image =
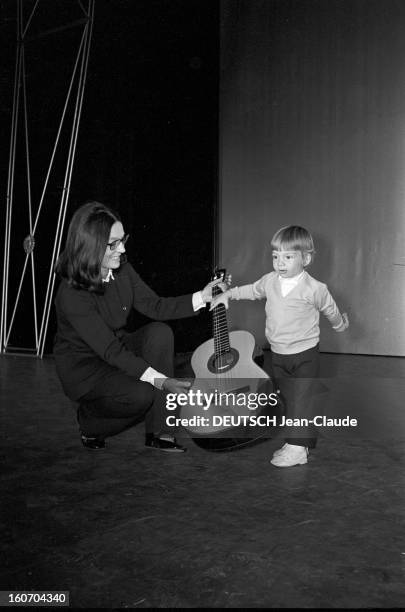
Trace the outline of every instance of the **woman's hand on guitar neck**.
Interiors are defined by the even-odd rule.
[[[219,304],[223,304],[228,310],[229,304],[229,300],[231,296],[231,292],[232,291],[228,290],[223,293],[217,296],[211,301],[210,310],[211,311],[216,308]]]
[[[213,296],[213,292],[212,291],[214,287],[219,287],[222,292],[226,292],[230,286],[232,281],[232,275],[227,275],[225,279],[223,280],[220,278],[214,280],[207,284],[205,288],[201,291],[202,297],[205,303],[210,302],[217,298]]]
[[[176,379],[174,378],[166,378],[162,385],[162,390],[172,393],[176,394],[183,393],[187,392],[191,385],[190,381]]]

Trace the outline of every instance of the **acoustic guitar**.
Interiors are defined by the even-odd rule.
[[[185,425],[195,443],[207,450],[217,451],[222,450],[231,450],[251,443],[264,435],[263,428],[259,431],[243,425],[244,420],[236,417],[249,417],[260,413],[261,409],[250,409],[248,399],[259,393],[275,393],[271,380],[267,373],[257,365],[253,359],[255,340],[252,334],[247,331],[235,331],[229,332],[226,309],[223,304],[219,304],[212,311],[213,329],[213,337],[199,346],[194,352],[191,359],[191,365],[196,377],[191,388],[195,393],[200,392],[210,399],[206,405],[188,405],[181,409],[181,417],[191,424]],[[227,272],[223,269],[215,271],[214,278],[225,278]],[[214,296],[221,294],[221,288],[214,286],[213,291]],[[236,401],[223,401],[229,397]]]

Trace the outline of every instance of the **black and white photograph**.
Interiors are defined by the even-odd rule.
[[[402,609],[405,604],[405,88],[405,0],[0,0],[0,220],[1,272],[0,365],[0,607],[95,609],[181,608],[346,609]]]

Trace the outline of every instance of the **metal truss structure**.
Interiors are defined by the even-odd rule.
[[[73,0],[63,4],[64,11],[58,11],[55,3],[53,7],[57,16],[69,17],[65,23],[49,24],[49,3],[36,0],[30,3],[26,0],[17,0],[17,45],[8,172],[2,293],[0,339],[0,353],[43,356],[55,281],[54,267],[59,255],[70,189],[85,87],[94,16],[94,0]],[[52,44],[68,30],[77,30],[77,38],[69,60],[68,71],[70,78],[65,99],[57,116],[57,126],[48,154],[43,149],[42,143],[30,141],[29,102],[27,82],[27,58],[31,53],[31,62],[42,56],[35,49],[36,42],[54,36]],[[38,290],[38,266],[35,258],[36,236],[39,225],[44,217],[44,202],[47,197],[51,174],[54,169],[57,154],[62,160],[63,183],[58,199],[57,210],[53,211],[52,218],[56,219],[56,227],[51,229],[47,219],[47,232],[50,236],[47,248],[47,281],[45,289],[45,275],[41,274],[42,288]],[[33,346],[20,346],[12,340],[18,312],[32,300],[33,306]],[[44,176],[35,176],[35,181],[40,181],[37,199],[33,193],[32,161],[31,144],[35,155],[47,155]],[[24,197],[16,191],[16,170],[16,164],[21,162],[24,167],[25,180]],[[25,253],[20,267],[13,264],[10,271],[10,253],[11,243],[14,249],[23,246]],[[13,224],[21,226],[25,224],[23,245],[12,242]],[[27,283],[32,293],[27,300],[25,294]],[[24,216],[17,212],[25,208]],[[43,29],[42,18],[47,28]],[[27,279],[31,275],[31,284]]]

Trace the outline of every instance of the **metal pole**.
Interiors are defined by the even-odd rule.
[[[8,295],[9,256],[13,199],[15,163],[19,102],[19,90],[22,64],[21,60],[22,42],[21,32],[22,28],[22,0],[18,0],[17,5],[17,30],[16,34],[17,46],[13,98],[12,121],[11,127],[10,148],[6,205],[5,241],[4,248],[3,274],[2,293],[2,302],[0,336],[0,352],[3,353],[6,347]]]
[[[17,354],[43,356],[55,281],[54,266],[59,255],[70,190],[86,81],[94,16],[95,0],[88,0],[87,11],[82,0],[77,1],[83,13],[83,18],[39,33],[34,36],[28,36],[31,22],[41,0],[36,0],[24,27],[23,12],[23,0],[17,0],[17,44],[14,83],[6,209],[6,215],[0,331],[0,353],[8,351]],[[55,140],[36,212],[33,211],[32,190],[32,179],[30,165],[29,120],[25,73],[25,50],[24,43],[28,41],[33,45],[36,39],[57,34],[64,30],[84,26]],[[74,88],[76,89],[71,130],[67,154],[63,188],[55,231],[55,236],[46,293],[41,314],[41,325],[38,331],[38,296],[36,284],[34,252],[34,239],[58,148],[62,147],[62,131]],[[23,120],[25,143],[25,156],[28,196],[29,235],[24,242],[26,255],[16,296],[13,300],[13,312],[9,320],[10,249],[12,236],[12,214],[15,195],[16,153],[20,143],[17,137],[20,108],[20,90],[22,90]],[[9,341],[18,308],[21,302],[23,282],[27,269],[28,257],[31,261],[32,291],[34,308],[35,348],[14,346]]]
[[[89,0],[89,20],[85,29],[85,42],[83,52],[75,110],[73,126],[64,184],[61,201],[62,218],[57,229],[57,242],[55,239],[54,249],[51,262],[46,299],[46,303],[41,328],[40,343],[38,353],[41,358],[43,357],[47,328],[48,328],[50,311],[55,282],[55,277],[54,266],[59,255],[64,226],[68,200],[70,191],[72,174],[76,148],[85,87],[88,65],[93,22],[94,18],[94,0]]]

